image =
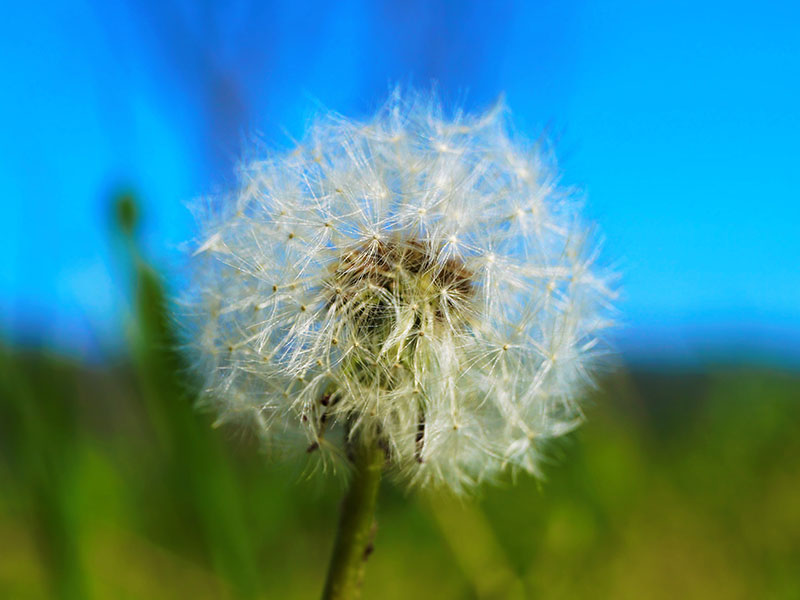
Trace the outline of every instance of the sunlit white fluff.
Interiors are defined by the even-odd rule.
[[[542,147],[512,138],[502,105],[481,114],[444,117],[439,104],[430,98],[397,94],[370,121],[358,122],[335,115],[322,116],[310,129],[305,140],[288,154],[270,154],[242,165],[236,190],[204,204],[201,235],[193,255],[193,281],[185,300],[188,343],[206,400],[216,405],[222,420],[252,420],[266,440],[324,456],[345,455],[347,443],[376,443],[385,448],[391,471],[413,484],[442,483],[458,491],[509,468],[536,473],[542,443],[572,429],[582,418],[577,402],[586,385],[611,297],[606,274],[595,266],[596,252],[589,229],[580,221],[572,192],[559,186],[552,158]]]

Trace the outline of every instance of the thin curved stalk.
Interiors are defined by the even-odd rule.
[[[378,447],[361,447],[354,449],[353,459],[354,473],[348,490],[342,502],[340,519],[323,595],[321,600],[355,600],[360,598],[366,560],[372,551],[372,544],[376,525],[374,517],[381,475],[385,460],[384,450]]]

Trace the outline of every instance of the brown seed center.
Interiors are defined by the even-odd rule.
[[[463,320],[463,310],[474,294],[473,274],[460,260],[453,258],[441,259],[441,248],[415,239],[376,240],[345,252],[334,268],[331,287],[334,291],[330,303],[373,326],[385,318],[390,318],[397,308],[407,308],[431,316],[434,320],[456,322]]]

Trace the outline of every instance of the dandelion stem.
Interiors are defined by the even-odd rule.
[[[366,560],[372,551],[372,542],[376,525],[374,516],[381,475],[385,460],[385,452],[376,445],[359,445],[353,449],[354,454],[353,459],[354,471],[350,486],[342,502],[340,519],[324,590],[321,600],[354,600],[360,598]]]

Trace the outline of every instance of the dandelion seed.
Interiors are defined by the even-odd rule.
[[[582,419],[578,401],[588,382],[612,295],[608,274],[597,267],[590,229],[581,223],[574,193],[554,185],[558,174],[547,150],[513,138],[502,106],[476,117],[462,116],[448,122],[433,99],[395,95],[368,124],[360,123],[327,114],[311,127],[305,141],[291,152],[241,165],[238,189],[210,203],[192,259],[194,279],[186,300],[187,340],[206,401],[216,407],[224,421],[250,414],[266,440],[330,458],[346,455],[340,444],[362,443],[385,449],[387,470],[412,485],[440,484],[460,492],[507,469],[536,472],[544,442],[573,428]]]

